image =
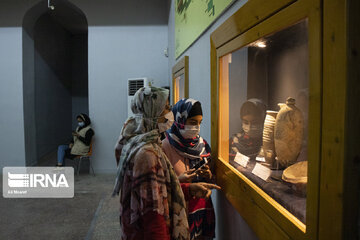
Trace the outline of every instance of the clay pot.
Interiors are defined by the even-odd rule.
[[[265,119],[263,133],[263,151],[265,159],[267,165],[271,167],[273,164],[275,160],[275,152],[274,133],[275,129],[276,117],[278,113],[277,111],[271,111],[270,110],[266,111],[267,114]]]
[[[283,167],[287,167],[295,163],[300,152],[302,144],[304,123],[303,115],[301,111],[295,106],[295,99],[291,98],[287,98],[286,104],[278,104],[281,108],[277,116],[275,126],[275,132],[274,137],[277,160]]]
[[[295,191],[296,194],[300,196],[306,196],[306,188],[308,176],[307,178],[308,161],[301,161],[287,168],[283,171],[282,179],[286,182],[290,183]]]

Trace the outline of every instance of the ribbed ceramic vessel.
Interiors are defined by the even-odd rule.
[[[275,127],[274,138],[276,155],[279,162],[283,167],[287,167],[295,163],[300,152],[302,143],[303,135],[304,121],[302,112],[295,106],[295,99],[291,98],[287,98],[286,104],[279,104],[280,110],[276,118]]]
[[[269,110],[265,113],[267,113],[264,124],[263,135],[263,149],[266,162],[271,167],[275,160],[275,152],[274,133],[275,129],[276,117],[278,113],[277,111],[271,111]]]

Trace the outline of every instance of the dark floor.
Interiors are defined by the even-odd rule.
[[[87,239],[85,240],[119,239],[118,197],[112,198],[111,196],[115,175],[96,174],[95,176],[87,173],[83,173],[78,176],[75,175],[75,196],[71,199],[10,199],[1,197],[0,202],[0,240],[45,239],[63,239],[70,240]],[[39,165],[44,166],[55,166],[55,154],[50,154],[46,161],[42,161]],[[0,179],[2,189],[2,176]]]

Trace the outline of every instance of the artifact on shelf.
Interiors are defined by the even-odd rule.
[[[276,117],[278,113],[277,111],[271,111],[269,110],[265,112],[267,113],[264,124],[263,137],[263,153],[266,162],[265,165],[272,167],[275,160],[275,150],[274,135],[275,127]]]
[[[287,168],[283,171],[282,179],[286,182],[291,183],[294,189],[296,194],[302,196],[306,196],[306,188],[308,177],[307,178],[308,161],[303,161],[296,163],[291,166]]]
[[[302,112],[295,106],[295,99],[290,97],[286,100],[286,104],[279,103],[280,110],[276,118],[275,127],[274,139],[275,143],[275,148],[277,159],[282,167],[287,167],[295,163],[300,152],[302,144],[303,134],[304,121]]]

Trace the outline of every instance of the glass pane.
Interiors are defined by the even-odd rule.
[[[242,48],[220,58],[219,123],[219,157],[228,162],[305,224],[306,214],[307,154],[308,116],[309,59],[308,54],[308,32],[307,19],[303,21],[271,35],[260,39]]]
[[[185,98],[185,80],[184,76],[186,75],[182,74],[178,77],[180,77],[178,86],[179,88],[179,100],[183,98]]]
[[[178,101],[183,98],[185,98],[185,79],[184,74],[181,74],[181,75],[175,78],[175,86],[174,84],[175,92],[174,97],[175,101],[174,104]]]

